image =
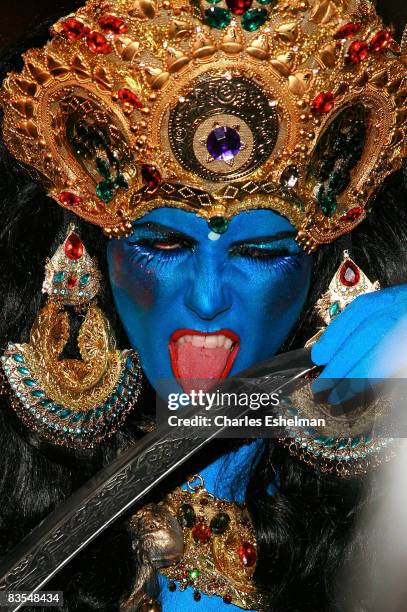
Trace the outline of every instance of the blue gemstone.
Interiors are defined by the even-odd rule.
[[[20,363],[26,362],[25,361],[24,356],[18,353],[14,353],[12,356],[15,362]]]
[[[83,412],[79,412],[75,414],[72,419],[72,422],[77,422],[81,420],[83,418],[84,414]]]
[[[37,383],[36,380],[28,378],[24,379],[23,380],[24,384],[29,387],[33,387],[36,386]]]
[[[355,448],[360,444],[361,440],[362,439],[358,436],[353,438],[352,437],[351,444],[351,448]]]
[[[17,368],[17,369],[19,373],[25,376],[29,376],[30,375],[30,371],[27,368],[23,367],[22,367]]]
[[[58,271],[60,272],[56,272],[53,277],[53,284],[57,284],[61,283],[64,279],[65,275],[65,272],[63,271]]]
[[[40,405],[41,405],[47,408],[51,406],[52,405],[52,401],[49,399],[42,399],[40,403]]]
[[[95,409],[95,414],[96,418],[100,418],[100,416],[101,416],[103,412],[103,408],[101,407],[99,407]]]
[[[40,397],[44,397],[45,395],[44,391],[38,389],[31,392],[31,396],[39,398]]]
[[[239,152],[241,148],[241,141],[239,133],[236,129],[224,126],[218,126],[213,129],[208,136],[206,143],[206,148],[213,159],[228,162],[232,162],[234,158]]]
[[[69,409],[64,409],[59,413],[59,417],[62,419],[64,419],[71,415],[71,410]]]
[[[51,406],[50,410],[54,413],[58,413],[62,408],[62,406],[60,405],[55,404]]]
[[[131,372],[134,368],[134,364],[133,360],[131,356],[128,356],[125,363],[125,368]]]
[[[85,413],[84,418],[83,417],[84,422],[88,422],[92,417],[94,414],[94,410],[92,409]]]
[[[85,274],[81,276],[79,280],[79,285],[83,287],[87,285],[89,282],[91,278],[91,275],[89,274]]]

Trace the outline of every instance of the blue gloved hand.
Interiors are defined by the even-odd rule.
[[[403,369],[407,370],[407,285],[400,285],[359,296],[339,315],[333,320],[320,339],[312,348],[311,356],[316,365],[326,366],[313,386],[314,393],[329,392],[328,403],[335,404],[349,400],[357,393],[376,382],[397,375],[402,375]],[[348,379],[356,379],[350,383]],[[345,379],[342,383],[339,379]]]

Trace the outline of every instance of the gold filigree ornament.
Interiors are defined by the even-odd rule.
[[[50,194],[58,203],[102,228],[109,237],[129,234],[133,221],[154,208],[166,205],[193,211],[223,231],[232,215],[255,208],[271,208],[286,216],[297,228],[298,240],[308,252],[347,233],[363,221],[384,178],[399,168],[406,155],[405,137],[407,96],[405,38],[400,48],[367,0],[300,0],[246,4],[244,13],[238,2],[198,3],[176,0],[89,0],[83,8],[54,24],[46,47],[25,52],[23,72],[10,74],[4,83],[0,101],[4,111],[4,139],[11,152],[40,176]]]
[[[137,354],[131,350],[120,351],[115,348],[115,340],[107,320],[94,301],[99,289],[100,275],[95,262],[88,254],[80,238],[71,226],[65,240],[58,248],[52,258],[47,261],[43,292],[48,295],[48,300],[39,313],[32,327],[29,342],[25,344],[10,343],[1,359],[3,372],[11,391],[11,405],[23,422],[46,439],[54,443],[77,448],[88,448],[108,437],[116,431],[136,402],[141,386],[139,363]],[[83,317],[77,340],[81,359],[61,357],[70,337],[70,311],[63,307],[72,307],[78,316]]]
[[[169,591],[184,590],[189,586],[193,588],[192,599],[199,602],[202,593],[211,596],[216,595],[223,598],[225,603],[231,603],[243,609],[254,609],[260,612],[270,609],[270,603],[266,594],[258,589],[253,580],[256,563],[256,540],[250,517],[245,506],[216,498],[206,490],[202,476],[196,475],[190,479],[188,484],[189,490],[179,488],[170,494],[163,503],[163,507],[173,516],[177,518],[178,529],[182,529],[184,546],[176,561],[161,564],[159,571],[169,579]]]

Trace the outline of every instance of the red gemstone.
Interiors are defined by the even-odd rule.
[[[236,15],[242,15],[249,9],[250,9],[253,3],[253,0],[226,0],[227,7],[228,7],[231,12],[232,13]]]
[[[334,106],[334,96],[332,92],[322,92],[316,96],[311,105],[312,111],[318,114],[327,113],[331,111]]]
[[[69,259],[74,261],[79,260],[82,256],[84,251],[84,247],[82,242],[79,237],[75,233],[71,233],[67,239],[64,246],[64,250],[65,254]]]
[[[384,50],[388,47],[392,39],[392,36],[389,30],[383,30],[376,33],[371,40],[369,47],[370,51],[375,53],[379,53]]]
[[[229,594],[225,594],[223,598],[223,602],[226,604],[231,604],[232,602],[232,596]]]
[[[79,20],[72,17],[68,18],[62,22],[62,32],[70,41],[79,40],[85,36],[90,30],[84,23]]]
[[[67,281],[67,286],[70,288],[74,288],[77,284],[77,278],[73,276],[70,276]]]
[[[346,261],[342,266],[339,274],[340,282],[345,286],[349,287],[353,287],[359,283],[360,277],[360,271],[358,267],[351,261]]]
[[[357,33],[358,33],[363,25],[359,22],[350,22],[345,24],[339,28],[339,30],[335,33],[334,38],[335,40],[339,40],[351,38]]]
[[[118,90],[118,97],[124,104],[134,108],[138,108],[139,109],[143,107],[143,105],[137,95],[130,90],[126,88],[122,88]]]
[[[144,181],[149,187],[154,187],[158,186],[161,182],[162,178],[160,173],[156,166],[151,164],[144,164],[141,169],[141,174]]]
[[[114,15],[104,15],[99,20],[99,24],[103,31],[108,34],[121,34],[127,32],[128,28],[125,22],[120,18]]]
[[[252,567],[256,562],[256,549],[251,543],[247,542],[243,542],[239,547],[239,557],[245,567]]]
[[[66,191],[64,191],[59,194],[58,198],[60,203],[64,205],[65,206],[74,206],[78,204],[82,201],[81,197],[73,193]]]
[[[194,540],[203,544],[207,543],[210,539],[212,535],[212,531],[209,526],[203,522],[199,522],[192,528],[192,533]]]
[[[367,43],[363,41],[355,41],[350,44],[345,60],[347,64],[357,64],[361,62],[367,58],[369,48]]]
[[[87,44],[89,49],[92,53],[103,54],[107,54],[112,51],[112,47],[104,35],[96,31],[92,31],[87,37]]]
[[[363,209],[360,207],[354,207],[341,217],[340,220],[344,222],[350,221],[354,221],[360,217],[363,213]]]

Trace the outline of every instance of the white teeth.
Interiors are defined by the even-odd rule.
[[[212,335],[210,336],[206,336],[205,338],[204,347],[207,348],[215,348],[218,346],[217,337],[217,336]]]
[[[233,343],[231,339],[229,338],[225,338],[225,340],[224,344],[225,348],[229,350],[231,348]]]
[[[203,335],[191,335],[187,334],[187,335],[182,336],[177,340],[178,344],[181,344],[189,342],[195,347],[202,348],[208,348],[210,349],[219,347],[223,347],[227,350],[230,350],[233,345],[233,341],[227,337],[222,334],[210,335],[205,336]]]

